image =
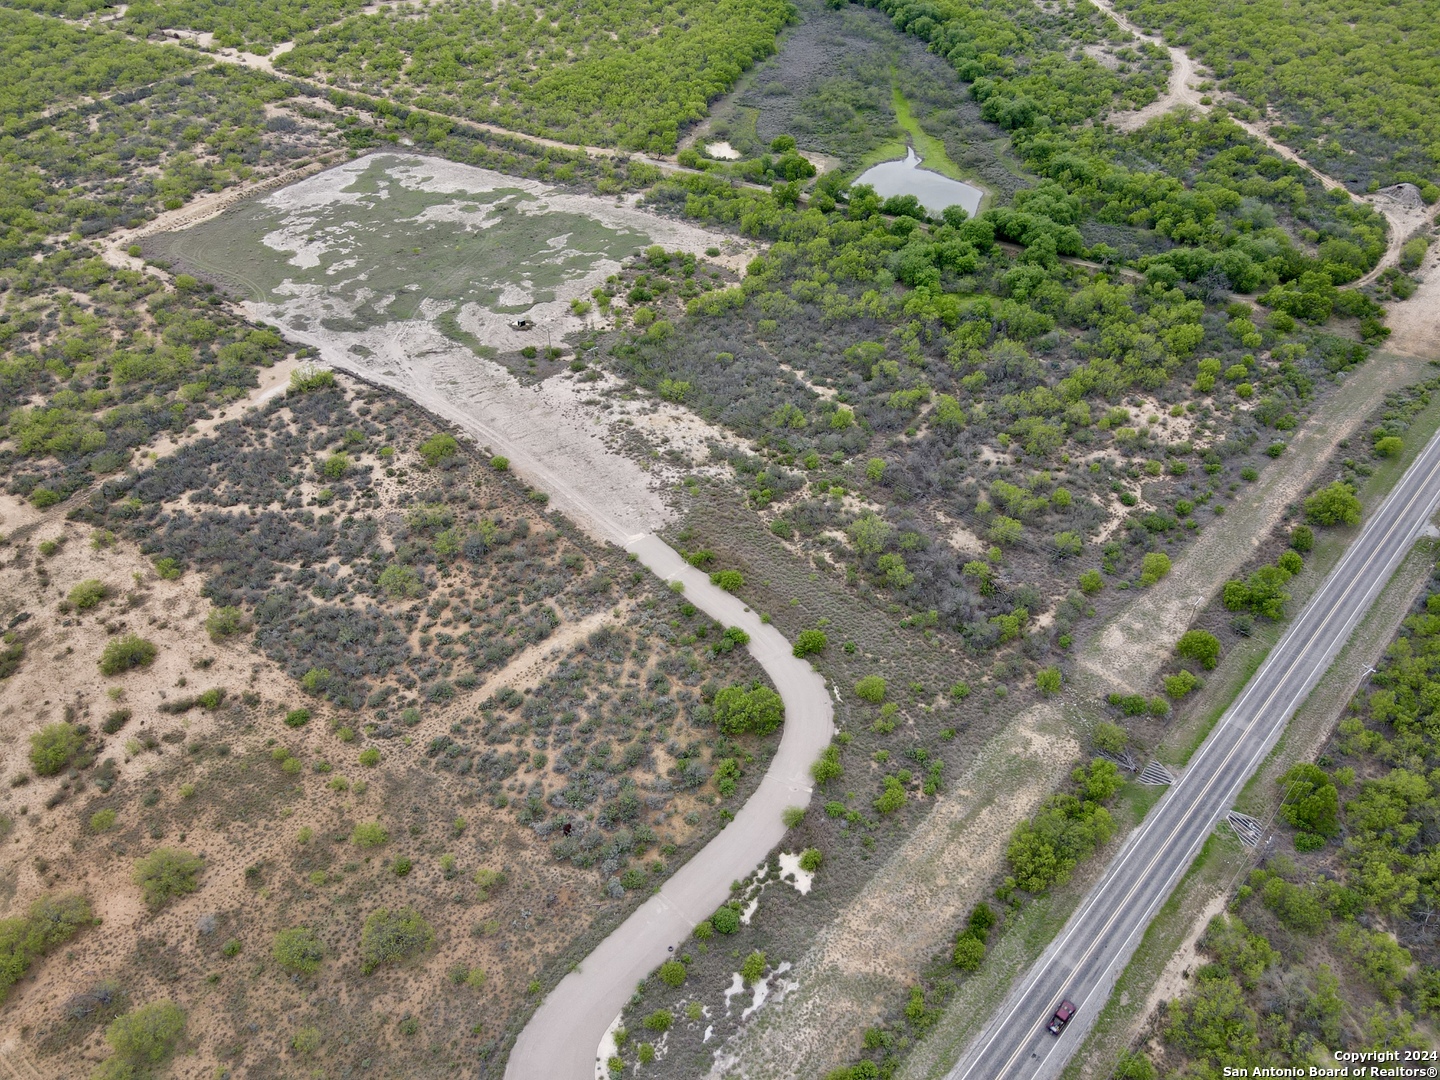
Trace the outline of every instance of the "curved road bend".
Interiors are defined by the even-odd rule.
[[[296,333],[296,338],[318,346],[330,367],[405,395],[510,458],[513,470],[551,495],[550,505],[592,533],[622,545],[662,580],[684,582],[686,599],[725,626],[739,626],[750,635],[749,651],[767,672],[785,703],[785,719],[780,744],[759,787],[727,826],[609,936],[549,994],[523,1030],[509,1056],[505,1080],[593,1080],[596,1049],[640,981],[668,957],[699,923],[730,897],[730,883],[750,875],[787,832],[780,817],[786,806],[807,805],[814,785],[808,769],[833,736],[833,710],[823,678],[804,660],[795,658],[785,637],[736,597],[720,589],[652,532],[642,532],[664,509],[649,489],[642,498],[621,499],[596,487],[593,473],[566,467],[564,454],[551,441],[533,445],[526,437],[526,424],[554,426],[559,421],[518,395],[506,398],[504,414],[520,416],[521,423],[507,427],[451,398],[443,390],[385,373],[358,371],[322,342]],[[587,437],[575,428],[566,437]]]
[[[684,582],[686,598],[722,624],[739,626],[751,635],[750,650],[770,676],[785,702],[785,722],[781,742],[760,786],[721,833],[671,877],[656,895],[638,909],[549,994],[518,1038],[508,1060],[505,1080],[592,1080],[596,1050],[604,1034],[642,979],[673,954],[669,951],[730,896],[730,883],[751,873],[787,832],[780,817],[787,806],[808,804],[812,788],[809,767],[832,736],[832,710],[823,680],[806,661],[794,658],[789,641],[736,598],[711,584],[707,575],[684,562],[675,551],[651,533],[633,539],[625,546],[662,579]]]
[[[1032,967],[947,1076],[947,1080],[1048,1080],[1059,1073],[1100,1012],[1147,926],[1214,827],[1283,732],[1287,722],[1314,687],[1428,522],[1440,499],[1440,438],[1438,434],[1424,449],[1305,608],[1192,759],[1183,774],[1131,835],[1059,936]],[[1077,1004],[1077,1014],[1058,1039],[1045,1031],[1052,1012],[1065,997]]]

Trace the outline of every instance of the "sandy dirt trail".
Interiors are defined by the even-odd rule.
[[[1370,205],[1388,221],[1390,234],[1386,253],[1372,270],[1356,283],[1357,287],[1371,283],[1398,260],[1401,247],[1414,230],[1435,218],[1437,210],[1418,209],[1387,191],[1361,197],[1349,192],[1342,183],[1318,170],[1292,149],[1272,137],[1264,125],[1241,119],[1232,115],[1232,121],[1281,157],[1303,168],[1328,190],[1345,190],[1354,201]],[[1120,130],[1135,130],[1154,118],[1183,105],[1207,113],[1213,107],[1202,102],[1200,93],[1190,84],[1203,72],[1183,49],[1166,45],[1161,37],[1143,30],[1116,9],[1112,0],[1093,1],[1122,28],[1143,41],[1167,49],[1172,67],[1167,93],[1143,109],[1110,117]],[[1436,309],[1433,325],[1440,340],[1440,309]]]

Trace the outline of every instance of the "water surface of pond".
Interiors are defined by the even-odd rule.
[[[920,161],[912,148],[908,148],[905,160],[885,162],[872,167],[856,178],[855,183],[871,185],[881,197],[887,198],[894,195],[915,195],[928,213],[937,217],[947,206],[960,205],[972,216],[976,214],[984,192],[976,187],[949,178],[935,172],[919,168]]]

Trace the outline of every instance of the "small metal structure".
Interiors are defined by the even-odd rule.
[[[520,318],[509,322],[509,328],[520,331],[527,331],[533,329],[535,324],[531,319],[525,318]]]
[[[1226,817],[1226,821],[1244,846],[1254,848],[1258,846],[1264,834],[1264,826],[1255,818],[1232,810]]]
[[[1173,784],[1176,778],[1172,772],[1159,762],[1152,760],[1146,764],[1137,777],[1138,783],[1148,786],[1167,786]]]

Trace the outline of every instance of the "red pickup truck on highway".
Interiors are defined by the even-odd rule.
[[[1053,1016],[1047,1028],[1052,1035],[1058,1036],[1068,1022],[1074,1015],[1077,1007],[1067,999],[1062,1001]]]

